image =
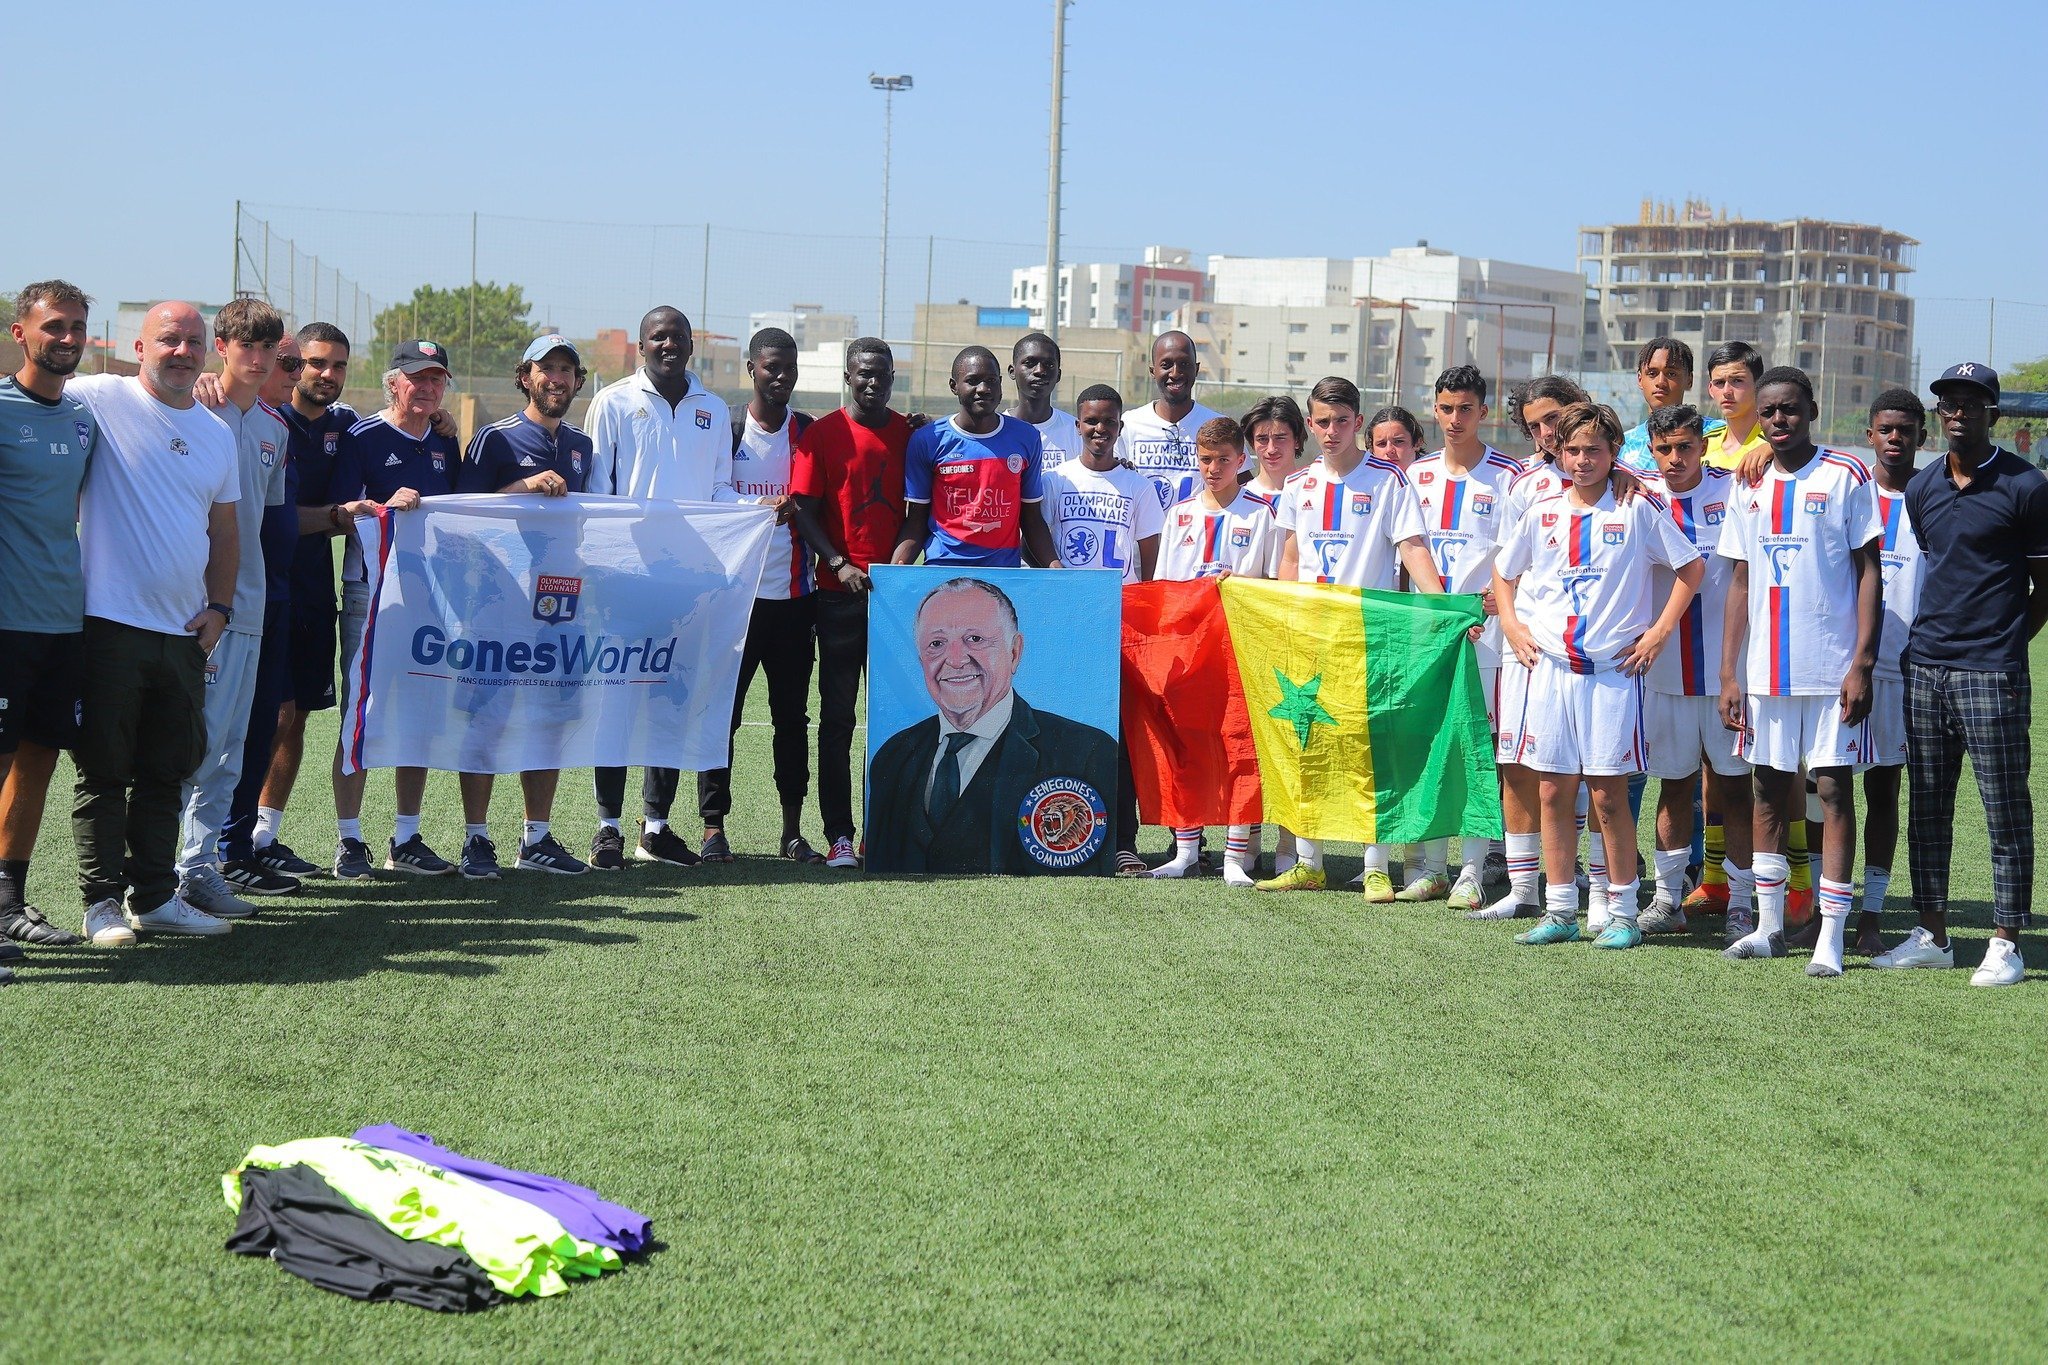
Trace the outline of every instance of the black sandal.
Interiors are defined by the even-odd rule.
[[[797,863],[807,865],[821,865],[825,863],[825,857],[814,849],[801,835],[793,837],[785,843],[781,853],[784,858]]]
[[[735,857],[723,831],[707,832],[699,850],[699,858],[703,863],[731,863],[735,861]]]

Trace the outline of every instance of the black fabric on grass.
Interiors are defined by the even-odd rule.
[[[300,1165],[273,1170],[248,1167],[241,1174],[243,1199],[240,1217],[225,1249],[238,1254],[271,1257],[282,1269],[324,1289],[362,1300],[403,1302],[443,1312],[473,1311],[503,1300],[480,1266],[458,1250],[399,1237],[345,1200],[313,1169]]]

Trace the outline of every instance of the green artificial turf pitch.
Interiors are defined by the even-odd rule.
[[[1365,908],[1353,894],[1259,896],[1204,882],[865,879],[776,861],[766,728],[740,735],[734,866],[562,878],[512,872],[499,884],[384,879],[362,890],[319,881],[219,940],[38,952],[0,999],[0,1217],[11,1274],[0,1307],[0,1355],[13,1359],[541,1359],[705,1357],[1998,1357],[2048,1353],[2048,1181],[2039,1174],[2048,984],[1985,992],[1967,985],[1988,928],[1986,838],[1967,780],[1956,833],[1961,970],[1807,979],[1802,960],[1728,964],[1709,932],[1624,953],[1515,947],[1508,926],[1469,923],[1440,906]],[[220,1248],[232,1225],[218,1179],[248,1147],[386,1121],[429,1132],[460,1151],[572,1178],[651,1215],[662,1249],[614,1276],[465,1318],[345,1300]],[[77,923],[63,769],[30,890],[62,923]],[[286,823],[285,838],[317,861],[333,847],[326,783],[315,760]],[[461,835],[453,778],[434,777],[425,832],[451,858]],[[592,829],[587,780],[566,778],[557,825],[579,852]],[[390,783],[374,776],[365,825],[377,847],[388,833]],[[509,864],[518,786],[502,780],[494,825]],[[1908,925],[1902,869],[1889,916],[1894,940]],[[2028,934],[2029,960],[2048,967],[2048,935]]]

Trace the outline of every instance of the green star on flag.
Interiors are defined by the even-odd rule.
[[[1282,692],[1282,702],[1268,712],[1271,717],[1293,725],[1300,745],[1305,750],[1315,724],[1320,723],[1335,726],[1336,721],[1320,704],[1317,697],[1322,681],[1320,672],[1301,685],[1294,683],[1276,666],[1274,674]]]

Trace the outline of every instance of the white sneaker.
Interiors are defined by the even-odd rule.
[[[178,935],[213,936],[227,934],[232,927],[227,921],[195,908],[178,895],[174,896],[154,910],[141,914],[128,913],[127,921],[134,930]]]
[[[1945,947],[1936,945],[1932,934],[1922,926],[1915,926],[1906,939],[1890,950],[1870,959],[1870,967],[1878,969],[1931,968],[1951,968],[1955,967],[1953,943]]]
[[[208,864],[187,872],[182,879],[177,894],[190,907],[212,917],[223,920],[247,918],[256,914],[258,908],[236,896],[218,867]]]
[[[1249,889],[1255,887],[1255,881],[1245,869],[1233,862],[1226,860],[1223,867],[1222,880],[1225,886],[1242,889]]]
[[[85,910],[83,932],[88,941],[95,947],[133,947],[137,941],[135,932],[129,925],[118,902],[110,898],[96,902]]]
[[[1985,987],[2017,985],[2024,980],[2025,968],[2017,944],[2001,938],[1994,938],[1989,941],[1984,959],[1971,978],[1971,985]]]

